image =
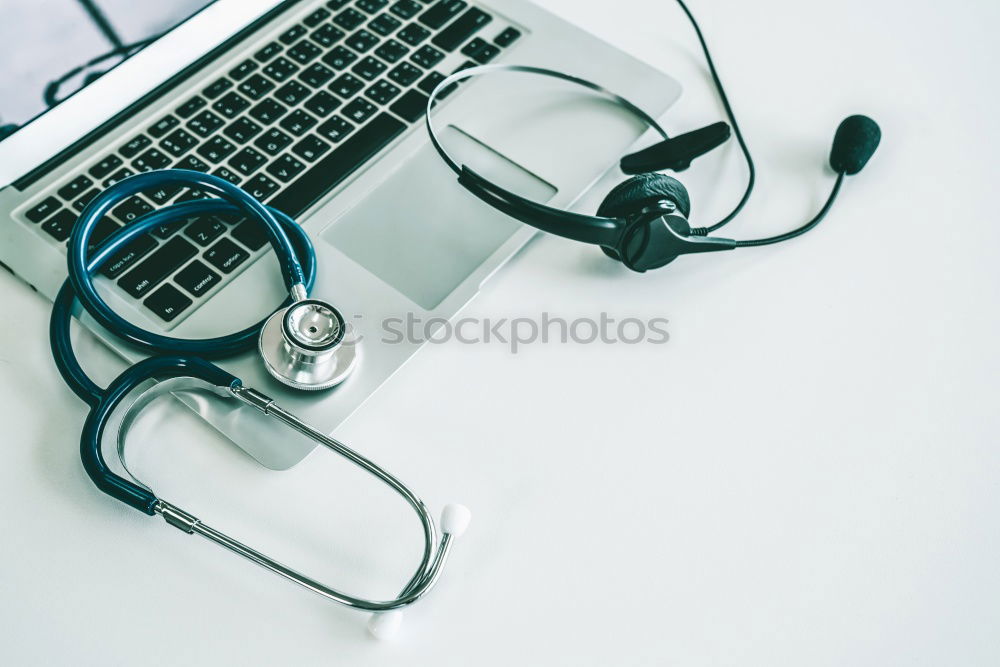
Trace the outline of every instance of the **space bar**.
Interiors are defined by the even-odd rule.
[[[282,211],[293,218],[297,217],[371,158],[406,128],[405,124],[386,113],[381,113],[343,142],[340,146],[285,188],[267,204]]]

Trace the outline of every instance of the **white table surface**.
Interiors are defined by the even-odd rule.
[[[833,214],[815,233],[788,245],[685,260],[650,275],[631,275],[589,248],[539,237],[469,306],[469,316],[666,316],[671,339],[666,345],[533,345],[512,356],[503,345],[431,345],[336,433],[410,482],[434,509],[458,499],[475,513],[434,594],[411,609],[396,643],[369,641],[363,617],[314,597],[222,551],[113,501],[92,487],[78,461],[78,434],[86,411],[53,370],[45,335],[50,304],[8,274],[0,272],[0,382],[4,464],[0,468],[0,662],[7,665],[335,664],[340,665],[1000,665],[1000,474],[997,346],[1000,225],[996,210],[998,4],[983,0],[965,3],[844,0],[836,3],[693,1],[759,164],[759,190],[729,234],[745,237],[775,233],[813,213],[833,178],[822,170],[836,123],[849,113],[866,112],[882,123],[884,142],[866,171],[849,181]],[[405,578],[420,543],[416,525],[400,503],[328,452],[317,452],[289,473],[267,472],[180,407],[159,410],[154,439],[136,445],[136,466],[163,496],[311,573],[360,593],[389,598]],[[722,117],[691,31],[672,2],[544,0],[543,5],[680,78],[687,91],[665,120],[679,131]],[[737,197],[745,174],[732,144],[685,174],[699,222],[711,221]],[[112,373],[111,356],[84,339],[82,352],[103,381]]]

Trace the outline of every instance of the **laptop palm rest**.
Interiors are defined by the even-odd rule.
[[[425,310],[433,310],[512,236],[521,227],[519,223],[485,205],[458,184],[455,175],[443,162],[431,145],[427,144],[410,158],[382,184],[321,234],[323,239]],[[456,127],[447,125],[442,132],[442,142],[457,161],[468,165],[494,182],[535,201],[546,202],[558,192],[556,188]]]

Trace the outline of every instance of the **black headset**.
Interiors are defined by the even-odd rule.
[[[696,32],[730,124],[719,122],[663,141],[621,159],[620,168],[631,177],[611,190],[593,217],[535,203],[497,185],[465,165],[458,166],[439,144],[430,119],[430,108],[459,81],[491,72],[514,71],[546,75],[577,83],[614,99],[666,137],[656,121],[629,102],[584,79],[540,68],[505,65],[482,66],[460,71],[443,80],[428,100],[427,125],[437,151],[457,174],[459,183],[483,202],[518,220],[546,232],[577,241],[600,246],[607,256],[620,261],[631,270],[642,272],[664,266],[681,255],[772,244],[787,241],[812,229],[826,216],[835,201],[845,176],[859,173],[877,148],[882,134],[874,120],[859,114],[844,119],[836,131],[829,163],[838,176],[826,203],[811,220],[794,230],[769,238],[736,240],[709,235],[735,218],[748,200],[754,186],[756,170],[698,24],[683,1],[677,0]],[[725,142],[730,136],[730,125],[747,163],[749,174],[747,188],[737,205],[724,219],[708,227],[692,228],[688,222],[692,206],[687,190],[677,179],[657,171],[665,169],[682,172],[693,160]]]

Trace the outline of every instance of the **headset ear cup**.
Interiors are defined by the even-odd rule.
[[[690,214],[690,199],[686,188],[675,178],[659,173],[647,173],[634,176],[621,183],[611,190],[599,207],[597,212],[598,216],[614,218],[624,218],[639,212],[644,208],[664,199],[668,199],[676,204],[678,210],[686,219]]]

